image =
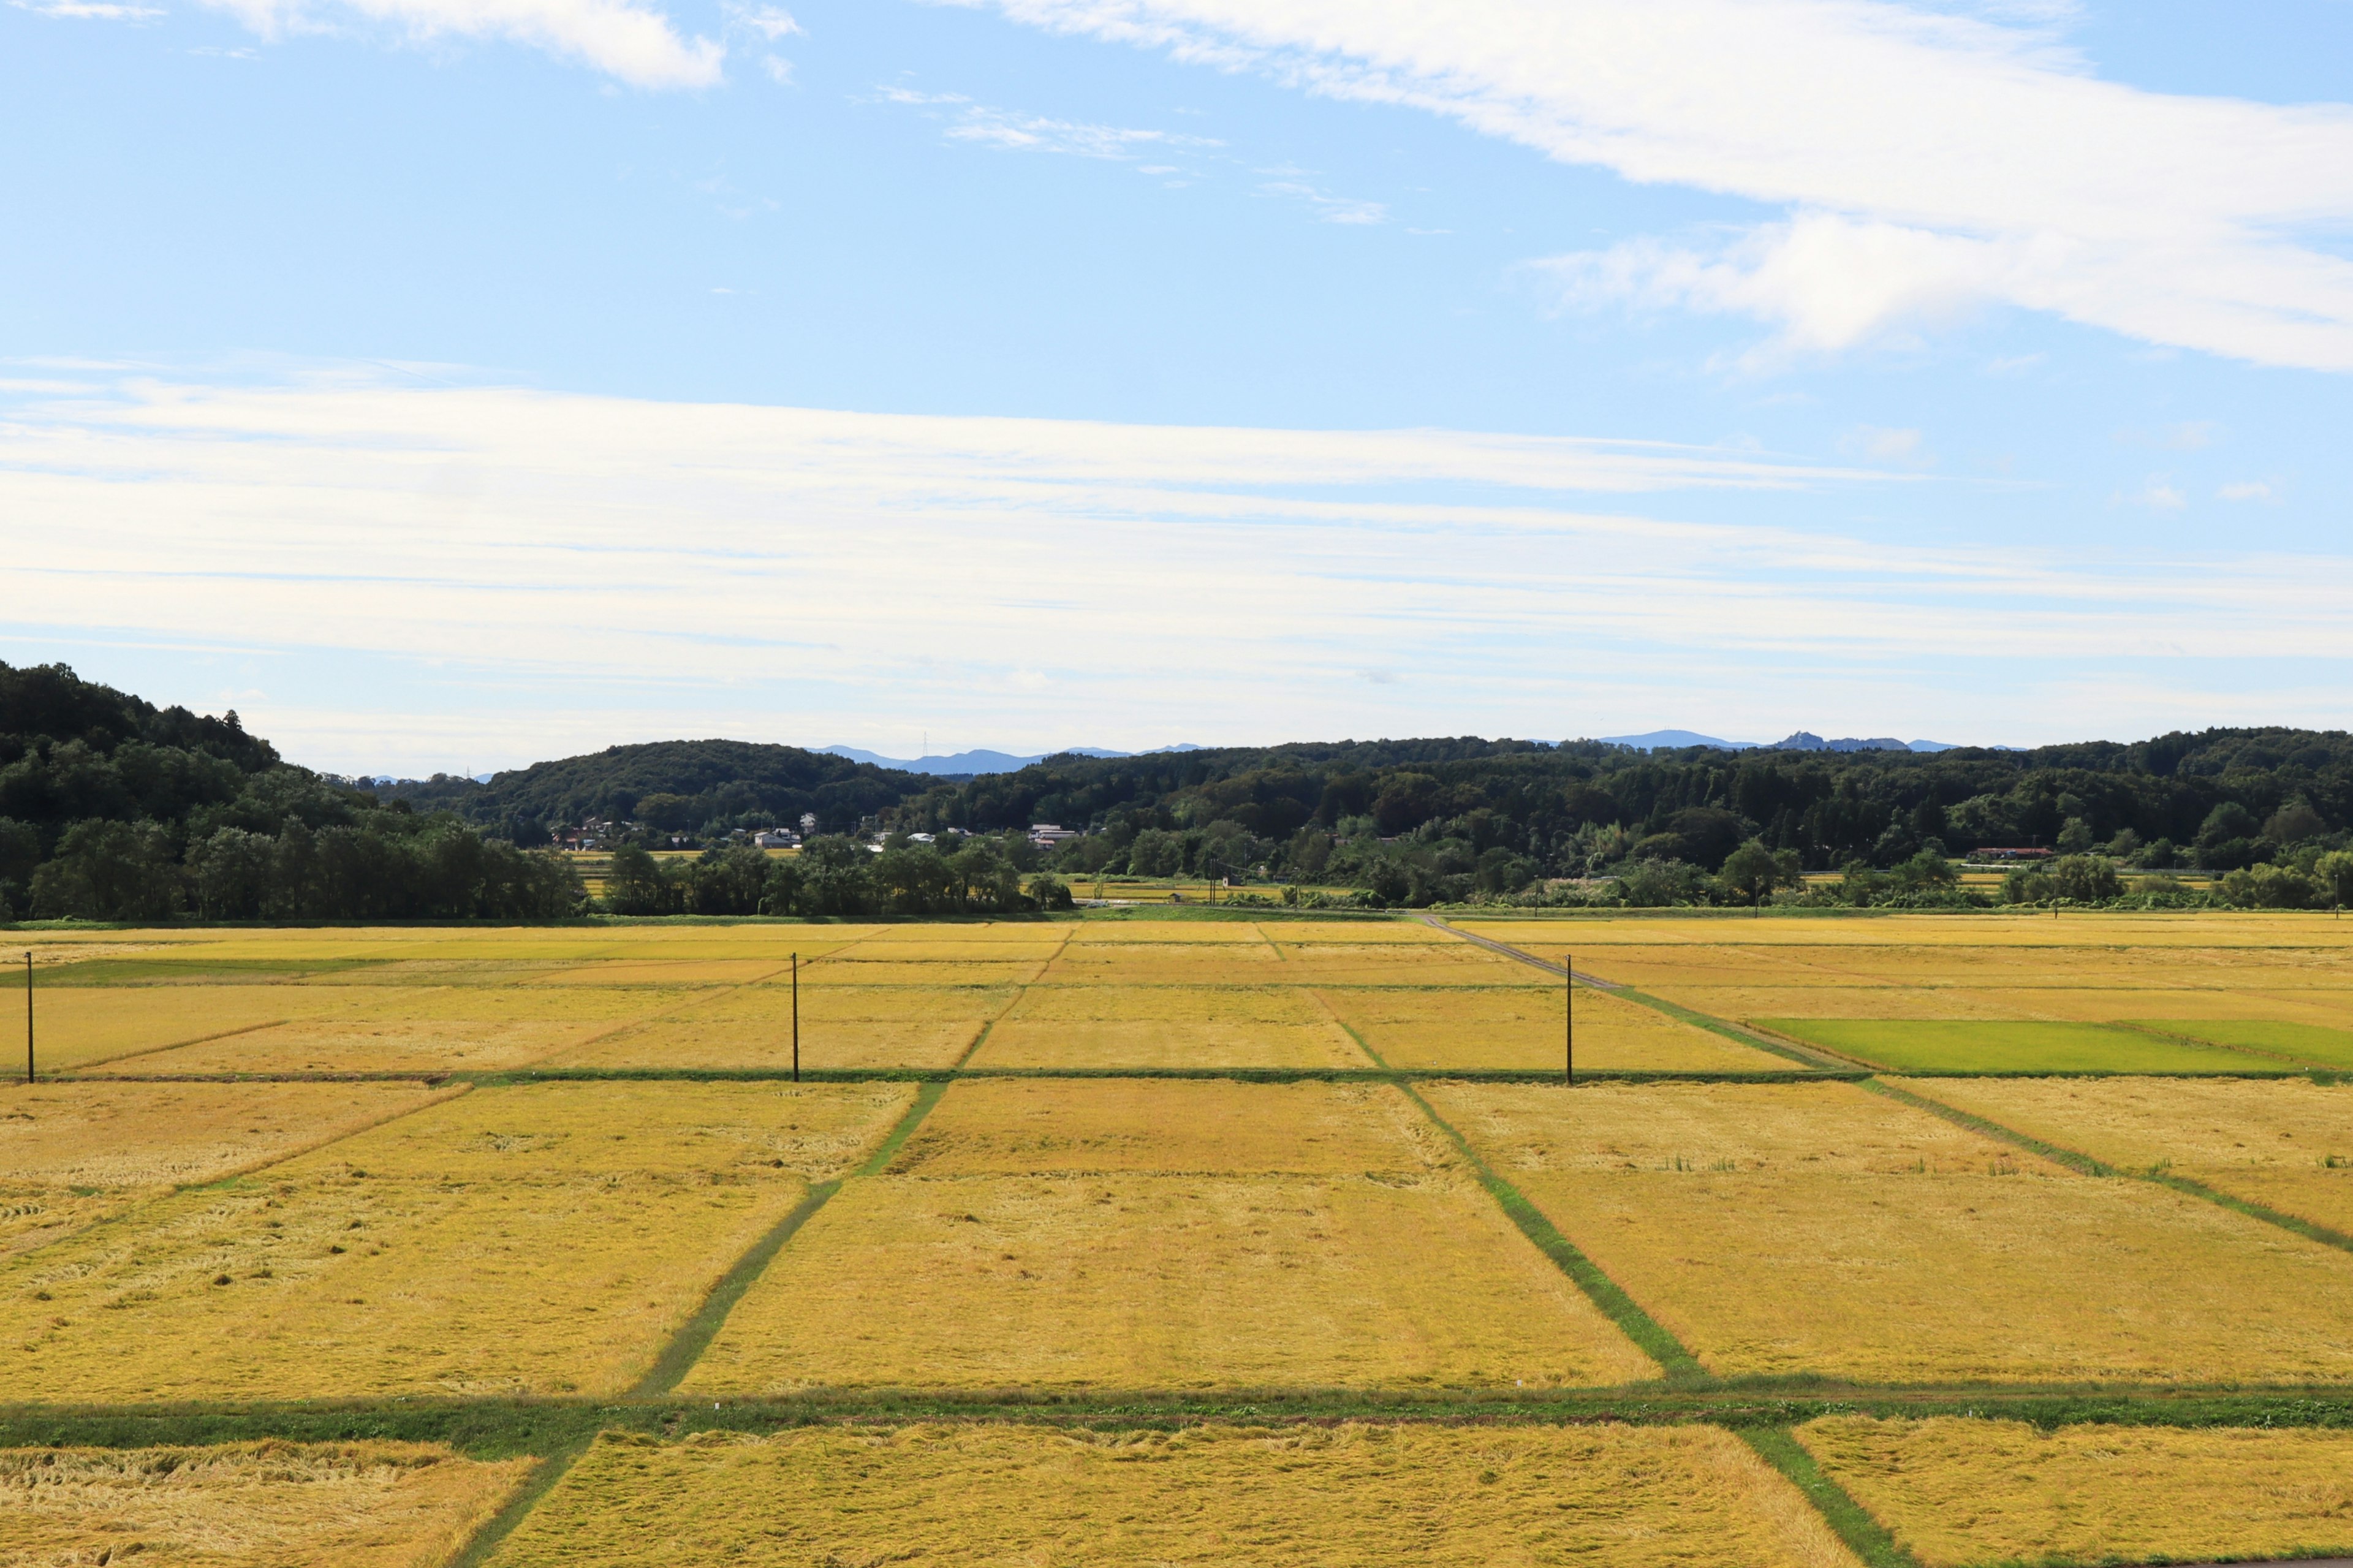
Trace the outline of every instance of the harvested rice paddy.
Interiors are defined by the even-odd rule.
[[[1331,1568],[1606,1563],[1612,1568],[1850,1568],[1855,1562],[1788,1483],[1731,1435],[1713,1428],[1613,1426],[1473,1430],[1350,1423],[1333,1427],[1189,1426],[1177,1431],[1086,1432],[997,1425],[807,1428],[765,1438],[713,1435],[670,1445],[613,1436],[598,1442],[492,1560],[496,1568],[543,1568],[591,1560],[617,1568],[709,1568],[741,1563],[871,1563],[935,1560],[1000,1568],[1075,1562],[1110,1565],[1313,1563]]]
[[[1331,989],[1316,993],[1337,1018],[1382,1061],[1398,1068],[1560,1069],[1567,1054],[1562,986],[1537,984],[1462,990]],[[1690,1025],[1638,1003],[1583,986],[1574,992],[1576,1061],[1584,1069],[1739,1073],[1788,1068],[1788,1060]]]
[[[147,1563],[227,1568],[437,1568],[453,1556],[534,1468],[529,1458],[478,1462],[441,1446],[382,1442],[308,1445],[267,1441],[200,1447],[0,1449],[0,1561],[14,1564]]]
[[[2149,1183],[2084,1177],[1855,1086],[1609,1085],[1581,1090],[1437,1085],[1430,1100],[1574,1243],[1716,1373],[1728,1376],[1806,1373],[1877,1384],[2353,1382],[2353,1342],[2344,1334],[2353,1297],[2353,1256]]]
[[[2342,1439],[2292,1428],[2341,1411],[2353,1374],[2352,1209],[2353,929],[2312,916],[1736,919],[1649,915],[1463,923],[1621,986],[1574,993],[1579,1071],[1690,1079],[1557,1084],[1566,1021],[1560,979],[1419,921],[1129,914],[1070,921],[32,932],[45,1083],[0,1088],[0,1561],[447,1564],[543,1455],[586,1454],[484,1557],[500,1564],[776,1562],[1854,1564],[1875,1519],[1929,1568],[2345,1550]],[[1798,1437],[1741,1423],[1819,1415],[1815,1398],[1903,1401],[1915,1421],[1815,1420]],[[1786,1081],[1808,1063],[1742,1043],[1741,1028],[1778,1033],[1866,1082]],[[2050,1430],[1957,1415],[2030,1394]],[[1816,1462],[1863,1511],[1808,1500]],[[829,1080],[791,1084],[796,953],[802,1065]],[[2019,1138],[2116,1168],[2094,1177]]]
[[[2027,1563],[2069,1568],[2119,1563],[2232,1561],[2353,1555],[2353,1437],[2340,1431],[2205,1429],[2104,1426],[2042,1429],[2023,1422],[1944,1417],[1910,1421],[1841,1416],[1810,1422],[1797,1435],[1823,1468],[1927,1568],[1984,1568]]]
[[[0,1382],[16,1398],[130,1400],[617,1392],[633,1382],[733,1260],[799,1201],[812,1181],[831,1178],[879,1140],[913,1095],[906,1087],[583,1083],[479,1090],[234,1180],[182,1191],[0,1263]]]
[[[1915,1092],[2058,1147],[2084,1154],[2124,1171],[2168,1173],[2203,1183],[2221,1192],[2353,1237],[2353,1086],[2322,1086],[2302,1078],[2276,1080],[2122,1079],[2096,1080],[2012,1079],[1923,1080],[1908,1085]]]

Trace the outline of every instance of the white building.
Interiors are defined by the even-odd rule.
[[[1029,836],[1030,842],[1041,850],[1050,850],[1064,843],[1083,836],[1081,830],[1069,829],[1051,823],[1037,823],[1032,825]]]

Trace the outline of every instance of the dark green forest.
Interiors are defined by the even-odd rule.
[[[58,667],[0,668],[0,918],[173,919],[541,919],[576,911],[584,898],[578,879],[560,858],[492,841],[455,814],[419,812],[286,763],[268,742],[245,731],[234,711],[211,719],[178,707],[162,709]]]
[[[1060,901],[1062,887],[1109,875],[1215,877],[1293,901],[1390,906],[1492,901],[1536,906],[1792,903],[1940,908],[1987,900],[1957,886],[1952,861],[1987,847],[2050,849],[2054,858],[2014,870],[1999,897],[2012,902],[2328,907],[2353,900],[2353,735],[2279,729],[2222,730],[2019,751],[1640,752],[1619,746],[1470,738],[1307,743],[1114,758],[1057,756],[1015,773],[942,781],[790,747],[715,740],[623,746],[475,780],[443,777],[390,784],[333,779],[285,763],[232,713],[206,718],[81,680],[65,667],[0,668],[0,918],[548,919],[586,910],[583,887],[551,841],[594,821],[617,857],[607,905],[617,912],[859,914],[1016,910]],[[797,824],[809,815],[820,836],[792,862],[769,861],[741,843],[745,831]],[[1040,821],[1084,833],[1042,856],[1025,837]],[[702,848],[700,860],[664,868],[645,849]],[[2186,869],[2211,874],[2211,889],[2179,880]],[[1802,888],[1803,871],[1841,874]]]

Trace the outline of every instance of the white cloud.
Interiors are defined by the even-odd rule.
[[[1044,27],[1165,49],[1186,60],[1262,72],[1320,94],[1420,108],[1572,163],[1606,166],[1636,182],[1677,184],[1778,205],[1789,216],[1715,247],[1639,246],[1561,259],[1565,282],[1590,297],[1637,298],[1757,316],[1782,327],[1796,348],[1833,351],[1979,299],[2005,302],[2158,342],[2274,364],[2353,370],[2353,263],[2298,238],[2353,221],[2353,109],[2336,104],[2292,107],[2147,92],[2097,79],[2049,33],[2067,7],[2018,3],[1940,10],[1868,0],[993,0],[1007,16]]]
[[[1702,492],[1831,495],[1930,482],[1712,447],[1442,431],[1297,431],[892,416],[575,396],[342,371],[290,384],[228,385],[47,370],[0,405],[0,517],[72,517],[74,527],[20,530],[10,568],[26,587],[1,637],[19,660],[105,650],[95,675],[153,649],[156,697],[207,658],[271,693],[238,709],[304,762],[340,768],[508,763],[614,742],[691,733],[850,742],[947,713],[1001,744],[1104,744],[1368,733],[1568,733],[1643,728],[1694,692],[1798,726],[1845,692],[1854,711],[1913,711],[1924,731],[2019,741],[2227,715],[2179,705],[2229,660],[2275,660],[2310,683],[2327,660],[2353,663],[2353,564],[2340,557],[2125,552],[1892,545],[1817,531],[1660,519]],[[2073,694],[2094,679],[2175,695],[2093,710]],[[2306,721],[2353,717],[2338,697],[2296,700]]]
[[[166,14],[163,9],[128,4],[103,3],[100,0],[10,0],[14,6],[40,15],[63,19],[139,21],[161,16]]]
[[[2233,502],[2256,501],[2270,503],[2277,501],[2278,496],[2274,486],[2265,481],[2253,480],[2225,483],[2217,489],[2218,500]]]
[[[1089,158],[1126,162],[1152,153],[1211,149],[1223,145],[1213,139],[1156,130],[1127,128],[1038,116],[984,104],[959,94],[930,93],[888,85],[877,90],[882,101],[939,111],[949,122],[945,134],[951,140],[1014,151],[1051,153]]]
[[[804,31],[791,15],[781,8],[768,5],[749,5],[731,1],[723,6],[723,12],[732,25],[757,33],[768,42],[773,43],[786,37],[802,35]]]
[[[1295,178],[1264,182],[1258,188],[1265,194],[1287,197],[1306,204],[1320,221],[1344,225],[1361,226],[1377,225],[1388,221],[1386,205],[1377,202],[1335,196]]]
[[[2182,510],[2188,506],[2188,495],[2164,476],[2150,476],[2139,491],[2125,499],[2136,504],[2156,510],[2170,511]]]
[[[293,32],[331,30],[357,21],[396,26],[418,41],[457,37],[516,42],[580,61],[635,87],[666,89],[713,86],[721,80],[724,46],[707,38],[683,38],[664,13],[623,0],[206,0],[206,4],[231,12],[266,38]]]

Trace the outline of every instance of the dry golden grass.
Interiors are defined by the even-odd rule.
[[[1506,1179],[1565,1173],[1985,1173],[1996,1166],[2056,1175],[2065,1169],[1853,1085],[1843,1083],[1596,1085],[1484,1085],[1440,1082],[1421,1092]]]
[[[0,1263],[0,1385],[25,1399],[156,1400],[208,1397],[322,1397],[411,1392],[473,1394],[617,1391],[634,1380],[738,1256],[800,1199],[808,1182],[846,1169],[881,1137],[913,1097],[909,1087],[574,1083],[478,1091],[245,1177],[144,1204],[119,1220]]]
[[[1181,1018],[1166,1021],[1061,1021],[1015,1017],[997,1024],[971,1059],[974,1067],[1190,1068],[1215,1067],[1369,1067],[1370,1061],[1339,1026],[1328,1019],[1308,1024],[1197,1022]]]
[[[1411,1176],[1202,1178],[1152,1175],[853,1179],[808,1223],[744,1300],[682,1387],[689,1393],[768,1393],[812,1386],[1154,1389],[1271,1386],[1552,1386],[1614,1384],[1656,1375],[1655,1367],[1509,1224],[1484,1192],[1451,1172]]]
[[[2334,1556],[2353,1552],[2353,1436],[2340,1431],[2215,1429],[2078,1426],[2045,1431],[2022,1422],[1945,1417],[1911,1421],[1841,1416],[1810,1422],[1797,1436],[1825,1468],[1928,1568],[1968,1568],[2023,1563],[2050,1565]]]
[[[1096,1433],[996,1425],[803,1428],[766,1438],[710,1435],[670,1445],[619,1436],[601,1438],[491,1560],[497,1568],[544,1568],[592,1560],[613,1568],[711,1568],[753,1561],[844,1564],[942,1561],[988,1568],[1080,1563],[1122,1568],[1186,1563],[1379,1568],[1405,1563],[1489,1568],[1598,1563],[1615,1568],[1852,1568],[1854,1562],[1793,1488],[1731,1435],[1716,1428],[1603,1426],[1461,1429],[1351,1424],[1332,1427],[1192,1426],[1174,1432]]]
[[[813,991],[839,986],[972,987],[1022,985],[1036,980],[1048,966],[1046,961],[1031,959],[997,962],[904,962],[892,958],[862,959],[843,955],[822,963],[804,966],[799,979],[805,1004]]]
[[[799,999],[802,1062],[806,1067],[946,1067],[956,1062],[991,1020],[1002,1014],[1019,994],[1013,986],[803,986]],[[551,1058],[557,1065],[607,1067],[778,1068],[791,1060],[793,999],[788,986],[774,982],[703,995],[643,1022],[616,1029]]]
[[[216,1180],[327,1142],[454,1094],[405,1084],[76,1084],[11,1085],[0,1090],[0,1255],[47,1244],[177,1186]]]
[[[1045,968],[1041,978],[1050,984],[1105,986],[1129,984],[1155,985],[1260,985],[1293,983],[1282,956],[1267,944],[1124,944],[1094,943],[1082,947],[1073,944]]]
[[[2353,1234],[2353,1087],[2323,1087],[2305,1079],[1932,1079],[1907,1085],[1913,1091],[2049,1142],[2131,1171],[2160,1168],[2347,1234]]]
[[[1458,940],[1444,940],[1441,943],[1366,943],[1281,944],[1285,962],[1281,980],[1293,984],[1420,987],[1470,985],[1521,986],[1541,975],[1519,962]]]
[[[1537,985],[1472,990],[1334,990],[1320,994],[1335,1014],[1391,1066],[1425,1068],[1556,1068],[1564,1059],[1563,999],[1559,985]],[[1677,1021],[1653,1009],[1581,986],[1575,993],[1577,1059],[1579,1068],[1732,1072],[1782,1069],[1788,1061]]]
[[[1419,1173],[1440,1159],[1429,1123],[1397,1089],[1386,1085],[1319,1083],[1250,1085],[1224,1080],[966,1080],[946,1094],[892,1162],[892,1173],[931,1177],[988,1174],[1081,1174],[1119,1172],[1244,1175]]]
[[[1072,950],[1099,944],[1127,945],[1148,943],[1174,945],[1259,944],[1267,940],[1261,926],[1253,922],[1219,921],[1104,921],[1081,923],[1071,927],[1068,944]],[[1091,891],[1092,880],[1073,881],[1074,889],[1082,884]]]
[[[1045,983],[1029,987],[1007,1016],[1008,1022],[1122,1022],[1303,1026],[1328,1023],[1328,1014],[1312,994],[1296,987],[1275,984],[1241,986],[1119,985]]]
[[[1433,1085],[1431,1101],[1579,1247],[1715,1371],[1728,1375],[1810,1372],[1868,1382],[2028,1381],[2353,1381],[2353,1258],[2190,1197],[2135,1181],[2087,1179],[1853,1086],[1679,1085],[1578,1089]]]
[[[42,985],[36,995],[36,1055],[39,1071],[69,1071],[322,1012],[332,1006],[332,998],[284,986],[248,985],[97,988]],[[23,1044],[23,998],[20,985],[12,998],[14,1014],[5,1026],[0,1058],[21,1070]]]
[[[0,1450],[0,1562],[13,1564],[153,1563],[161,1568],[441,1568],[520,1485],[536,1463],[528,1458],[480,1463],[437,1446],[377,1442],[315,1445],[268,1441],[205,1447],[125,1449],[61,1448]]]

